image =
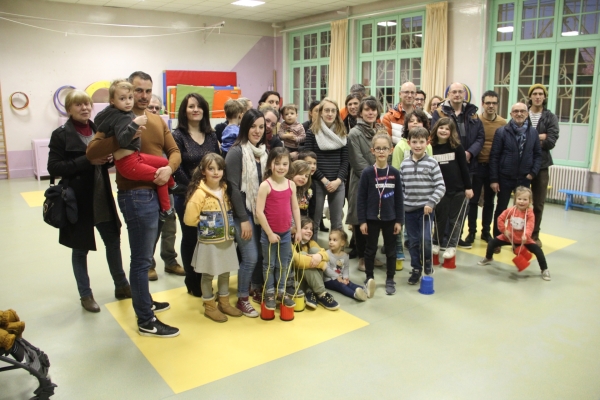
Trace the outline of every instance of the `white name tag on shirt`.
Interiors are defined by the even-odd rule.
[[[395,188],[395,184],[393,183],[377,183],[376,186],[376,188],[380,189],[383,188]]]
[[[452,153],[441,154],[435,155],[433,156],[439,164],[445,164],[451,161],[454,161],[455,159],[455,154],[454,152]]]

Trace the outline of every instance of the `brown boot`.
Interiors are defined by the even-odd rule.
[[[11,322],[15,322],[20,321],[20,320],[16,312],[17,311],[11,310],[13,309],[9,309],[5,311],[0,311],[0,328],[4,328],[5,327]]]
[[[214,296],[208,300],[203,298],[204,305],[205,309],[204,316],[211,319],[216,322],[225,322],[228,320],[227,316],[222,313],[217,307]]]
[[[81,298],[81,304],[83,308],[90,312],[96,313],[101,311],[100,307],[99,306],[96,302],[93,297],[93,295],[82,297]]]
[[[155,268],[150,268],[148,271],[148,277],[149,281],[156,281],[158,280],[158,276],[156,272]]]
[[[23,332],[25,328],[25,322],[21,321],[16,321],[18,322],[12,322],[8,324],[6,328],[5,328],[8,333],[16,335],[17,338],[21,338]]]
[[[126,285],[121,287],[115,288],[115,297],[119,300],[127,299],[128,298],[132,298],[131,289],[130,285]]]
[[[234,317],[240,317],[243,315],[242,311],[232,306],[231,305],[229,301],[229,295],[227,295],[223,296],[219,295],[218,302],[218,309],[224,314]]]

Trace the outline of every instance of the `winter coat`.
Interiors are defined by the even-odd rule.
[[[365,168],[375,164],[375,157],[371,152],[371,142],[376,131],[372,128],[361,119],[359,119],[356,126],[350,130],[348,137],[349,160],[351,168],[350,177],[350,181],[348,193],[348,214],[346,220],[346,224],[358,225],[358,218],[356,206],[359,182],[362,172]]]
[[[326,251],[317,244],[313,239],[308,242],[303,244],[301,243],[297,246],[293,245],[293,264],[294,268],[299,269],[311,269],[310,264],[312,260],[312,255],[316,254],[320,254],[322,257],[322,261],[316,266],[311,268],[314,268],[324,270],[327,268],[327,264],[329,260],[329,257]]]
[[[545,133],[547,136],[545,140],[541,142],[542,154],[541,169],[549,168],[553,163],[552,154],[551,156],[550,150],[554,148],[559,136],[559,131],[558,118],[548,109],[544,108],[535,130],[540,134]]]
[[[535,223],[535,216],[533,211],[530,207],[524,211],[519,210],[516,206],[514,206],[502,212],[498,219],[498,228],[501,233],[497,238],[503,241],[516,244],[533,244],[536,242],[532,239],[532,235]],[[504,234],[508,231],[512,238],[512,240]],[[521,240],[524,234],[526,237],[525,241]]]
[[[48,170],[51,176],[69,179],[69,186],[73,189],[77,201],[78,213],[78,221],[74,224],[70,224],[59,230],[59,243],[69,248],[85,250],[96,250],[94,227],[94,206],[95,174],[96,166],[92,165],[86,156],[86,146],[79,136],[70,118],[64,125],[58,128],[52,133],[49,146]],[[113,165],[108,163],[101,166],[102,177],[109,207],[114,217],[113,221],[120,227],[121,226],[113,196],[108,171],[108,169]],[[96,132],[96,126],[90,121],[91,129]]]
[[[233,214],[227,191],[226,185],[222,185],[222,190],[223,200],[219,199],[206,185],[202,180],[200,185],[189,199],[186,206],[184,217],[184,223],[189,226],[197,227],[198,231],[198,241],[205,244],[218,243],[234,240],[235,229],[233,218]]]
[[[535,129],[529,126],[526,132],[526,142],[520,159],[516,135],[510,123],[496,130],[491,150],[489,163],[490,173],[490,179],[492,183],[498,183],[500,178],[513,180],[524,179],[529,173],[534,177],[538,174],[541,164],[541,148],[538,134]]]
[[[401,102],[397,106],[398,110],[391,108],[385,113],[382,119],[382,123],[386,128],[388,133],[392,138],[393,144],[395,145],[401,140],[403,131],[403,124],[404,126],[406,112],[402,108]]]
[[[469,171],[476,172],[478,163],[477,157],[483,147],[485,140],[485,133],[483,125],[477,113],[478,109],[473,103],[463,102],[463,113],[465,117],[464,122],[466,136],[464,140],[458,133],[463,147],[472,155],[469,163]],[[432,127],[436,124],[439,119],[444,117],[448,117],[452,119],[458,129],[458,121],[451,104],[448,99],[438,106],[432,115]]]

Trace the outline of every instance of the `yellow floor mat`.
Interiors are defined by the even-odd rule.
[[[211,382],[305,349],[368,325],[368,323],[342,310],[332,312],[319,307],[316,311],[307,310],[295,313],[295,320],[288,322],[281,321],[277,310],[275,320],[265,322],[259,318],[231,318],[225,323],[216,323],[203,316],[202,300],[188,294],[185,287],[152,294],[155,301],[169,301],[171,309],[159,314],[158,318],[165,323],[177,327],[181,330],[180,336],[170,339],[161,339],[138,336],[136,321],[130,300],[109,303],[105,306],[151,364],[176,394]],[[230,293],[236,293],[237,281],[236,276],[230,279]],[[230,296],[233,304],[235,296]]]

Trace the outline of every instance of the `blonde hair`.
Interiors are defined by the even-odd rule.
[[[75,104],[79,104],[83,103],[93,105],[93,102],[91,98],[84,90],[74,89],[68,93],[65,99],[65,109],[68,114],[71,107]]]
[[[112,100],[115,93],[117,89],[121,89],[129,91],[133,91],[133,85],[128,81],[124,79],[117,79],[112,82],[109,88],[109,99],[111,99]]]
[[[289,168],[288,175],[287,173],[286,178],[293,181],[294,176],[304,174],[308,174],[308,179],[305,185],[301,187],[297,187],[297,197],[300,199],[311,186],[311,178],[310,174],[311,170],[311,166],[305,161],[301,160],[297,160],[292,162]]]
[[[225,114],[227,119],[233,119],[238,117],[238,116],[246,111],[245,107],[238,100],[230,99],[225,102],[224,107]]]
[[[325,97],[317,107],[318,109],[318,117],[312,121],[310,129],[315,135],[319,133],[321,129],[322,111],[323,113],[324,104],[327,102],[334,104],[336,108],[336,116],[334,122],[332,126],[332,131],[342,138],[346,136],[347,134],[346,128],[340,115],[340,110],[338,104],[335,100]]]
[[[377,141],[378,140],[386,140],[391,149],[393,146],[392,140],[390,136],[387,134],[387,130],[385,133],[376,133],[373,138],[371,144],[372,148],[374,148],[375,144]]]
[[[516,204],[516,200],[520,193],[524,193],[525,192],[529,194],[529,203],[528,208],[531,208],[533,203],[533,194],[531,189],[524,186],[518,186],[514,191],[514,200]]]

